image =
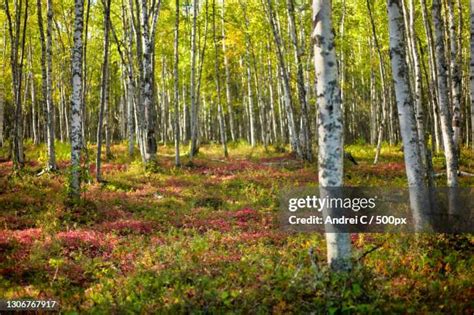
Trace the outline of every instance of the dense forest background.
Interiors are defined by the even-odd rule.
[[[172,142],[176,136],[174,119],[177,112],[181,142],[229,141],[245,140],[252,144],[286,144],[294,136],[305,146],[304,141],[314,141],[317,135],[316,120],[315,74],[313,64],[311,5],[295,1],[208,1],[164,1],[151,4],[148,20],[151,50],[152,106],[153,116],[149,122],[155,133],[154,138],[161,143]],[[46,98],[42,89],[42,65],[47,62],[41,52],[46,46],[45,34],[50,31],[51,45],[48,50],[52,59],[49,65],[52,120],[55,138],[63,142],[70,138],[71,94],[74,2],[52,3],[46,11],[46,3],[22,0],[10,3],[12,35],[4,9],[0,14],[3,27],[0,108],[2,120],[1,142],[12,137],[16,119],[21,119],[23,138],[39,143],[46,140]],[[81,97],[84,101],[82,131],[86,143],[96,143],[99,126],[104,134],[106,152],[110,152],[110,144],[115,141],[133,141],[140,136],[140,106],[138,106],[143,49],[141,3],[132,1],[113,1],[108,10],[107,3],[86,1],[84,7],[83,64],[82,68],[83,84]],[[373,144],[383,141],[393,144],[400,141],[393,82],[390,65],[387,8],[383,1],[333,1],[333,18],[345,127],[345,143],[363,142]],[[437,105],[436,41],[430,2],[405,0],[403,4],[407,54],[412,91],[416,93],[429,146],[433,152],[438,152],[442,146],[439,112]],[[469,78],[470,31],[468,2],[459,1],[441,1],[445,60],[449,79],[448,93],[460,130],[459,144],[472,142]],[[14,47],[19,70],[17,82],[12,82],[11,51]],[[15,92],[20,84],[21,118],[16,118]],[[176,26],[178,26],[178,46],[175,54]],[[197,130],[193,137],[192,126],[196,120]]]

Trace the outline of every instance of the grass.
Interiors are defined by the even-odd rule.
[[[317,169],[314,163],[302,163],[289,154],[239,143],[229,144],[230,158],[224,160],[220,145],[205,145],[191,165],[187,156],[182,156],[183,168],[174,167],[173,146],[160,146],[158,166],[154,171],[144,171],[139,156],[128,157],[126,143],[112,146],[114,159],[103,162],[103,174],[108,184],[85,183],[82,203],[72,208],[65,207],[69,148],[65,143],[56,145],[60,172],[36,176],[45,162],[44,147],[27,143],[27,166],[18,176],[10,177],[12,163],[5,161],[7,150],[0,149],[0,211],[0,299],[37,298],[58,298],[63,312],[118,313],[271,313],[470,313],[474,310],[473,235],[428,235],[366,234],[352,235],[355,264],[352,274],[333,274],[326,267],[324,234],[289,234],[280,230],[277,222],[279,192],[285,187],[317,185]],[[359,162],[358,166],[345,162],[345,184],[353,186],[380,186],[401,187],[407,185],[401,148],[384,145],[379,165],[372,165],[375,148],[367,145],[353,145],[346,148]],[[474,170],[474,153],[464,149],[460,167],[465,170]],[[443,156],[436,156],[433,163],[438,171],[443,169]],[[462,177],[462,186],[474,187],[474,179]],[[89,175],[94,176],[94,155],[91,149]],[[376,246],[380,247],[361,259],[356,259]]]

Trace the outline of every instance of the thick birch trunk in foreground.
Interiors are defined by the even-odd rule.
[[[438,98],[439,112],[441,120],[441,125],[447,171],[447,185],[450,187],[455,187],[458,185],[457,172],[458,165],[453,135],[449,105],[448,77],[448,68],[445,56],[444,33],[444,26],[441,14],[441,4],[440,0],[433,0],[432,10],[433,24],[435,28],[435,43],[436,65],[438,81]]]
[[[75,0],[75,11],[74,32],[73,36],[74,42],[72,60],[72,86],[71,109],[71,164],[70,193],[72,198],[77,199],[80,197],[80,174],[81,172],[80,159],[82,144],[82,132],[81,128],[82,122],[81,112],[82,104],[82,73],[83,49],[82,45],[83,27],[84,0]]]
[[[402,4],[401,0],[388,0],[387,4],[389,21],[390,45],[390,52],[394,84],[402,139],[408,184],[410,188],[410,203],[415,218],[415,222],[422,223],[416,218],[420,218],[422,211],[428,209],[427,198],[424,181],[424,168],[420,151],[414,105],[410,89],[409,74],[405,45],[404,34],[404,27],[402,11]]]
[[[313,32],[312,37],[314,41],[314,63],[316,72],[318,104],[318,132],[319,154],[318,158],[319,170],[319,183],[322,188],[343,187],[343,126],[340,93],[338,83],[337,64],[334,43],[334,35],[332,31],[330,0],[313,0]],[[334,270],[348,270],[351,266],[351,250],[350,235],[346,233],[326,233],[328,263]]]

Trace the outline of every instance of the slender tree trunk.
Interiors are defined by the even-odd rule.
[[[224,61],[225,75],[226,102],[229,116],[230,132],[232,141],[235,141],[237,139],[236,134],[234,118],[234,112],[231,92],[230,87],[230,76],[229,63],[227,55],[225,25],[224,19],[225,11],[225,0],[222,0],[222,12],[221,16],[222,32],[222,49]]]
[[[82,131],[83,145],[86,146],[87,144],[87,137],[86,133],[87,127],[87,114],[86,110],[87,96],[88,89],[87,82],[87,70],[88,66],[87,57],[87,52],[89,28],[89,18],[90,14],[91,0],[87,0],[87,6],[85,24],[85,30],[83,48],[83,72],[82,100]],[[85,150],[87,157],[87,150]]]
[[[197,22],[197,12],[198,0],[193,0],[193,20],[191,34],[191,67],[190,88],[191,110],[191,134],[190,155],[191,160],[198,151],[197,143],[198,131],[198,112],[196,98],[196,50]]]
[[[374,164],[377,164],[380,156],[384,130],[387,123],[388,115],[389,108],[387,99],[389,92],[388,90],[387,92],[386,79],[385,62],[382,54],[377,35],[375,23],[372,12],[371,5],[369,0],[367,0],[367,6],[371,23],[372,34],[374,39],[374,43],[376,48],[379,59],[379,65],[380,77],[382,89],[382,102],[381,106],[382,112],[382,118],[379,125],[376,153],[374,160]]]
[[[285,97],[285,105],[287,117],[289,135],[291,148],[295,152],[300,156],[302,155],[301,147],[297,132],[296,127],[294,116],[293,104],[290,84],[289,80],[290,80],[287,66],[285,61],[284,54],[282,50],[282,43],[280,35],[278,31],[277,26],[275,20],[275,15],[272,0],[268,0],[266,1],[269,19],[275,43],[280,69],[280,74],[282,78],[283,84],[283,89]]]
[[[180,116],[179,107],[179,93],[180,95],[179,86],[179,17],[180,13],[179,0],[176,0],[175,3],[176,7],[175,22],[175,31],[174,54],[174,60],[175,58],[174,67],[174,108],[175,114],[174,120],[175,128],[175,165],[180,167],[180,152],[179,148],[180,142],[180,133],[179,114]]]
[[[439,152],[441,144],[441,139],[439,128],[439,117],[437,109],[438,107],[439,92],[438,89],[438,79],[436,73],[436,65],[434,47],[434,43],[433,34],[431,26],[428,15],[428,12],[426,4],[426,0],[420,0],[422,14],[425,31],[427,39],[428,47],[428,57],[430,72],[430,79],[429,81],[431,93],[431,99],[433,115],[434,138],[432,140],[434,143],[435,151]]]
[[[21,97],[23,74],[23,67],[25,51],[26,33],[28,14],[28,0],[25,1],[24,10],[21,2],[14,1],[14,20],[13,22],[9,7],[9,1],[5,0],[5,11],[7,18],[7,22],[10,39],[10,49],[11,53],[10,58],[11,64],[13,97],[15,105],[14,124],[13,128],[12,141],[13,151],[12,149],[14,169],[19,169],[23,167],[24,163],[23,140],[22,95]],[[22,21],[22,10],[23,12],[23,24]]]
[[[302,57],[304,53],[298,41],[295,15],[294,0],[287,0],[287,4],[289,20],[290,36],[295,52],[295,57],[297,69],[297,78],[298,96],[301,107],[301,122],[302,127],[300,131],[301,135],[302,143],[301,143],[303,158],[308,161],[312,161],[312,142],[308,119],[309,113],[306,95],[307,93],[305,85],[303,69]]]
[[[461,134],[461,72],[459,64],[460,60],[458,50],[462,50],[462,47],[458,47],[458,41],[457,37],[462,35],[457,33],[455,15],[454,13],[453,0],[448,0],[447,6],[449,15],[448,21],[449,21],[450,54],[451,93],[452,97],[452,111],[453,115],[452,119],[453,133],[453,139],[456,152],[459,154],[460,145],[462,144]]]
[[[439,98],[438,102],[441,121],[441,125],[446,162],[447,172],[447,182],[449,187],[455,187],[458,185],[457,172],[458,165],[455,147],[453,139],[453,134],[449,106],[449,94],[447,81],[448,77],[448,68],[445,56],[444,33],[444,24],[441,15],[441,4],[440,0],[433,0],[432,10],[433,24],[435,28],[435,41],[436,57]]]
[[[415,111],[410,88],[409,71],[406,54],[402,5],[402,0],[388,0],[387,3],[389,22],[390,42],[390,52],[395,92],[399,118],[401,135],[403,141],[404,155],[408,185],[410,189],[410,202],[415,220],[415,224],[422,224],[421,218],[422,212],[429,209],[424,181],[425,173],[419,146],[417,122],[415,116]]]
[[[471,145],[474,150],[474,0],[470,0],[470,85],[471,107]]]
[[[80,159],[82,144],[82,134],[81,129],[82,119],[81,115],[82,103],[82,73],[83,51],[82,43],[83,31],[84,0],[75,0],[74,40],[72,60],[72,83],[71,116],[71,163],[70,192],[72,198],[77,200],[80,196],[80,174],[81,172]]]
[[[104,8],[104,31],[103,54],[102,72],[101,79],[101,90],[100,105],[98,121],[97,134],[97,146],[96,169],[96,179],[99,183],[102,181],[101,172],[102,150],[103,124],[105,107],[107,106],[108,98],[108,89],[109,57],[109,40],[110,18],[110,6],[111,0],[107,0],[103,2]]]
[[[318,117],[319,155],[318,159],[319,165],[319,180],[321,193],[330,196],[331,192],[323,188],[341,187],[343,183],[343,126],[340,93],[338,83],[337,65],[334,44],[334,35],[332,29],[330,0],[313,0],[313,13],[312,20],[313,30],[312,37],[314,41],[314,61],[316,73],[318,102]],[[326,233],[328,262],[332,269],[339,271],[350,269],[351,246],[349,233]]]
[[[270,110],[271,121],[273,136],[275,140],[276,143],[279,143],[281,140],[277,132],[277,128],[275,107],[274,102],[275,102],[274,89],[273,75],[272,70],[273,72],[271,61],[269,57],[268,60],[268,72],[269,84],[268,82],[269,88]]]
[[[142,79],[140,88],[142,96],[141,100],[143,103],[144,124],[143,133],[143,140],[145,143],[145,154],[144,159],[146,163],[156,161],[157,147],[155,133],[155,112],[153,106],[154,93],[153,82],[153,57],[154,45],[153,36],[156,24],[156,17],[158,9],[152,7],[155,11],[149,12],[148,4],[146,0],[141,0],[141,36],[143,51],[143,57],[140,69],[142,73]],[[150,27],[150,19],[153,20]]]
[[[47,171],[56,170],[55,146],[54,142],[55,138],[54,127],[54,107],[52,99],[52,26],[53,14],[52,1],[48,0],[47,5],[47,21],[46,40],[44,34],[41,0],[37,0],[37,9],[40,38],[42,55],[41,56],[42,82],[42,94],[43,92],[42,102],[46,102],[46,106],[41,106],[47,110],[45,111],[46,117],[46,138],[48,154],[48,160],[46,168]]]
[[[250,63],[250,55],[249,57],[247,53],[247,78],[248,100],[248,111],[250,131],[250,143],[253,148],[256,144],[255,120],[254,115],[254,104],[252,86],[252,77]]]
[[[416,42],[415,13],[414,0],[409,0],[409,23],[408,21],[409,28],[408,28],[411,56],[413,64],[414,77],[414,91],[415,111],[417,128],[420,153],[424,166],[429,165],[425,160],[427,152],[426,151],[426,144],[424,116],[423,106],[422,99],[422,78],[421,67]]]
[[[213,0],[213,36],[215,52],[215,76],[217,92],[217,99],[218,115],[221,143],[223,147],[224,156],[228,158],[227,142],[226,135],[225,122],[224,115],[221,102],[221,84],[220,80],[219,59],[219,52],[217,36],[215,16],[216,16],[216,3],[215,5],[216,0]]]

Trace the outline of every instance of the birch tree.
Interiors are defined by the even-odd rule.
[[[221,16],[222,38],[222,49],[224,62],[225,74],[226,103],[229,116],[230,132],[232,141],[235,141],[237,138],[235,128],[234,116],[234,112],[230,87],[230,78],[229,61],[226,53],[227,51],[226,41],[225,24],[224,20],[225,8],[225,0],[222,0],[222,12]]]
[[[102,142],[103,136],[102,132],[103,128],[104,113],[105,109],[108,105],[108,88],[109,66],[109,41],[110,19],[110,8],[111,0],[103,0],[104,14],[104,31],[103,54],[103,58],[101,80],[101,85],[100,104],[98,121],[97,132],[97,145],[96,168],[96,179],[98,182],[102,182],[101,174]]]
[[[80,160],[82,144],[82,133],[81,129],[82,121],[81,112],[82,106],[82,75],[83,49],[82,45],[83,29],[84,0],[75,0],[75,8],[74,31],[73,36],[74,42],[72,58],[72,86],[71,109],[71,164],[70,189],[70,194],[73,199],[79,199],[80,195],[80,188],[81,182],[80,178],[81,172]]]
[[[55,154],[55,139],[54,108],[52,93],[52,31],[53,15],[52,0],[47,0],[47,21],[46,38],[45,40],[42,13],[42,5],[41,0],[37,0],[37,6],[38,22],[41,46],[41,61],[42,83],[42,95],[43,93],[42,102],[47,106],[42,106],[45,108],[46,120],[46,137],[48,156],[46,171],[57,170]]]
[[[139,68],[141,80],[140,85],[141,102],[140,106],[141,118],[143,118],[141,132],[141,137],[144,151],[142,155],[143,161],[146,163],[152,162],[156,160],[157,146],[155,132],[156,115],[153,104],[154,97],[153,78],[154,74],[153,69],[154,37],[155,39],[156,26],[161,4],[161,0],[157,1],[153,0],[150,5],[146,0],[140,0],[140,7],[137,3],[137,10],[140,9],[141,13],[139,38],[137,40],[141,41],[142,51],[143,56],[140,63]]]
[[[453,139],[456,153],[459,152],[461,142],[461,73],[459,65],[458,53],[458,49],[462,49],[462,47],[458,47],[458,43],[457,36],[461,36],[461,34],[457,34],[455,14],[454,13],[453,0],[448,0],[447,3],[449,27],[450,57],[450,74],[452,105],[452,111],[453,115],[452,119],[453,133]]]
[[[14,121],[14,125],[12,137],[12,149],[14,168],[18,169],[23,167],[24,163],[23,136],[23,127],[22,98],[21,94],[23,81],[23,68],[25,56],[26,31],[28,18],[29,0],[26,0],[23,6],[23,0],[14,0],[14,13],[13,18],[11,13],[8,0],[5,0],[5,9],[10,40],[10,60],[12,76],[12,83],[13,95],[15,106]]]
[[[297,34],[295,13],[294,0],[287,0],[287,5],[289,22],[290,36],[295,52],[295,56],[297,71],[297,85],[299,102],[301,107],[301,122],[302,127],[300,131],[302,141],[301,145],[303,158],[308,161],[312,161],[312,147],[311,134],[308,119],[309,113],[308,115],[307,93],[304,80],[303,66],[302,61],[303,51],[299,42]]]
[[[215,53],[215,77],[217,93],[217,97],[218,117],[221,140],[221,143],[223,147],[224,156],[228,157],[226,130],[225,125],[225,121],[221,101],[221,87],[219,67],[219,52],[217,36],[216,27],[216,18],[215,20],[216,12],[216,6],[215,4],[216,0],[213,0],[213,37]]]
[[[197,145],[198,129],[198,114],[196,98],[196,54],[197,50],[196,47],[197,25],[197,10],[198,0],[193,0],[192,24],[191,37],[191,49],[190,56],[191,60],[190,79],[190,87],[191,109],[190,115],[191,117],[190,121],[191,129],[190,158],[197,154],[198,149]]]
[[[276,23],[272,0],[266,0],[266,5],[267,13],[270,24],[272,31],[280,69],[280,73],[283,85],[283,89],[285,100],[285,107],[288,125],[288,129],[291,147],[293,151],[297,153],[300,157],[302,154],[301,147],[296,128],[294,114],[293,101],[291,92],[290,81],[287,65],[284,52],[282,51],[283,47],[281,39]]]
[[[402,0],[387,0],[387,5],[389,21],[390,45],[390,53],[394,85],[402,139],[408,184],[410,188],[410,202],[415,219],[415,222],[421,223],[421,214],[428,209],[424,179],[424,168],[420,151],[418,136],[418,130],[416,121],[414,104],[410,89],[409,72],[407,61],[404,23],[403,21]]]
[[[474,150],[474,0],[470,0],[470,86],[471,108],[471,145]]]
[[[179,93],[180,95],[179,86],[179,14],[180,16],[179,0],[176,0],[175,3],[176,7],[175,20],[175,31],[174,54],[174,108],[175,114],[174,112],[175,151],[175,165],[180,167],[180,152],[179,148],[180,142],[179,106]]]
[[[441,15],[441,4],[440,0],[433,0],[432,11],[433,24],[435,29],[435,43],[436,66],[438,81],[438,98],[439,112],[441,120],[441,125],[444,148],[444,152],[446,160],[447,176],[447,183],[449,187],[455,187],[458,185],[457,172],[458,164],[453,137],[453,133],[451,120],[451,116],[449,108],[448,69],[445,56],[444,25]]]
[[[319,149],[318,160],[319,170],[318,179],[323,192],[324,188],[343,187],[343,127],[342,114],[338,75],[331,16],[331,0],[313,0],[312,13],[313,32],[312,37],[314,44],[314,63],[316,74],[316,84],[318,108],[318,139]],[[328,264],[335,270],[346,270],[350,269],[351,246],[349,233],[326,233],[327,251]]]

